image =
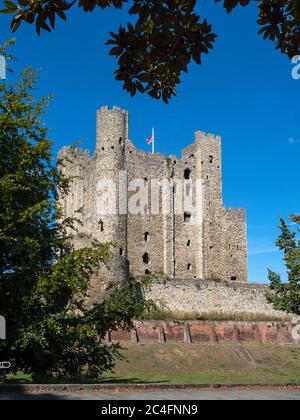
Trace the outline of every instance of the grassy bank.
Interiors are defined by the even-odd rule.
[[[149,383],[182,384],[222,384],[226,385],[277,384],[300,384],[300,347],[272,345],[260,345],[252,344],[246,345],[241,348],[228,344],[220,344],[216,345],[204,344],[165,343],[131,344],[126,343],[124,351],[127,361],[118,361],[114,374],[108,373],[93,381],[83,377],[73,382],[91,383]],[[9,378],[10,382],[26,383],[31,382],[29,377],[20,374]]]

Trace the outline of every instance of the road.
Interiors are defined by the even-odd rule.
[[[288,390],[212,390],[194,391],[138,392],[83,392],[61,393],[40,393],[28,394],[18,393],[4,393],[0,394],[0,400],[101,400],[170,400],[252,400],[300,400],[300,390],[286,389]]]

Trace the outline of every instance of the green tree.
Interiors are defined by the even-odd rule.
[[[136,17],[135,24],[128,23],[124,28],[121,24],[117,33],[111,32],[111,39],[106,43],[113,46],[110,53],[118,58],[117,67],[115,74],[115,79],[123,82],[124,89],[134,96],[136,92],[147,93],[156,100],[162,98],[166,103],[176,92],[176,87],[180,82],[182,72],[187,72],[189,63],[194,60],[197,64],[201,64],[203,54],[207,54],[213,47],[214,42],[217,36],[212,31],[212,25],[198,15],[196,9],[199,2],[195,0],[77,0],[70,2],[63,0],[18,0],[18,2],[10,1],[4,1],[4,8],[1,12],[14,14],[11,25],[12,32],[16,31],[22,22],[34,24],[38,33],[42,30],[50,31],[55,28],[56,17],[66,20],[68,11],[76,4],[86,12],[91,12],[96,8],[104,9],[110,7],[120,9],[128,4],[128,15]],[[259,33],[263,35],[264,39],[269,39],[274,42],[277,49],[291,58],[300,53],[300,0],[261,0],[258,6],[258,18],[257,22],[260,28]],[[238,6],[248,6],[252,0],[212,0],[216,3],[222,2],[225,9],[229,13]]]
[[[100,266],[109,262],[111,245],[95,243],[92,247],[75,251],[69,245],[66,227],[72,225],[72,220],[62,220],[62,215],[56,201],[57,194],[67,194],[69,182],[59,168],[63,163],[57,166],[52,163],[51,142],[48,138],[48,130],[41,121],[49,103],[49,98],[36,99],[34,95],[35,86],[38,79],[37,72],[27,67],[15,82],[0,81],[0,289],[0,310],[7,322],[7,340],[0,342],[1,359],[11,360],[13,372],[22,370],[35,378],[56,377],[77,377],[84,373],[96,375],[113,368],[116,358],[121,357],[119,344],[111,345],[104,341],[107,331],[117,328],[130,328],[133,317],[138,317],[146,305],[143,301],[135,302],[139,285],[135,280],[127,286],[116,283],[111,289],[109,297],[97,307],[86,308],[85,302],[90,282],[91,275],[96,275]],[[5,55],[5,50],[1,47],[1,52]]]
[[[276,244],[284,253],[284,260],[287,270],[288,278],[288,282],[284,283],[281,279],[280,275],[270,270],[269,271],[269,278],[271,285],[271,291],[268,295],[268,300],[273,304],[276,309],[300,315],[300,241],[297,237],[297,233],[300,231],[299,227],[300,223],[300,216],[292,215],[290,218],[294,226],[297,226],[296,231],[293,231],[289,225],[282,218],[280,227],[281,233],[278,238]]]

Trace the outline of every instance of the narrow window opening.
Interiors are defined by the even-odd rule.
[[[233,276],[232,278],[231,276],[231,281],[236,281],[237,279],[237,277]]]
[[[124,251],[123,248],[120,248],[119,253],[120,251],[120,256],[123,256],[124,255]]]
[[[192,269],[192,264],[188,264],[187,267],[188,271],[191,271]]]
[[[191,184],[189,183],[187,183],[186,188],[186,196],[190,196],[191,188]]]
[[[185,168],[184,175],[184,179],[188,180],[190,179],[191,171],[188,167],[186,170]]]
[[[111,149],[114,150],[114,146],[111,146]]]
[[[191,221],[191,213],[185,212],[184,215],[184,222],[186,223],[190,223]]]
[[[191,245],[191,241],[189,238],[187,242],[187,247],[190,247]]]
[[[102,147],[102,151],[106,150],[104,149],[106,148]]]
[[[209,163],[212,164],[213,162],[213,157],[211,154],[209,157]]]
[[[104,225],[102,220],[100,220],[99,223],[100,227],[100,231],[103,232],[104,230]]]
[[[149,242],[150,240],[150,236],[149,232],[145,232],[144,236],[144,240],[145,242]]]
[[[119,143],[121,146],[122,142],[122,137],[120,137],[119,139]]]
[[[144,264],[149,264],[150,260],[149,254],[147,253],[146,252],[143,256],[143,260]]]
[[[146,275],[150,275],[152,273],[147,269],[146,268],[145,273]]]

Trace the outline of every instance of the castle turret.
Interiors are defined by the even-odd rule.
[[[97,133],[95,159],[95,190],[96,210],[98,221],[97,239],[103,242],[112,242],[116,247],[112,250],[113,256],[110,266],[111,276],[116,280],[128,280],[127,247],[127,179],[124,171],[125,165],[125,148],[128,137],[128,112],[115,107],[111,110],[107,107],[102,107],[97,113]],[[103,204],[107,207],[103,210]]]

